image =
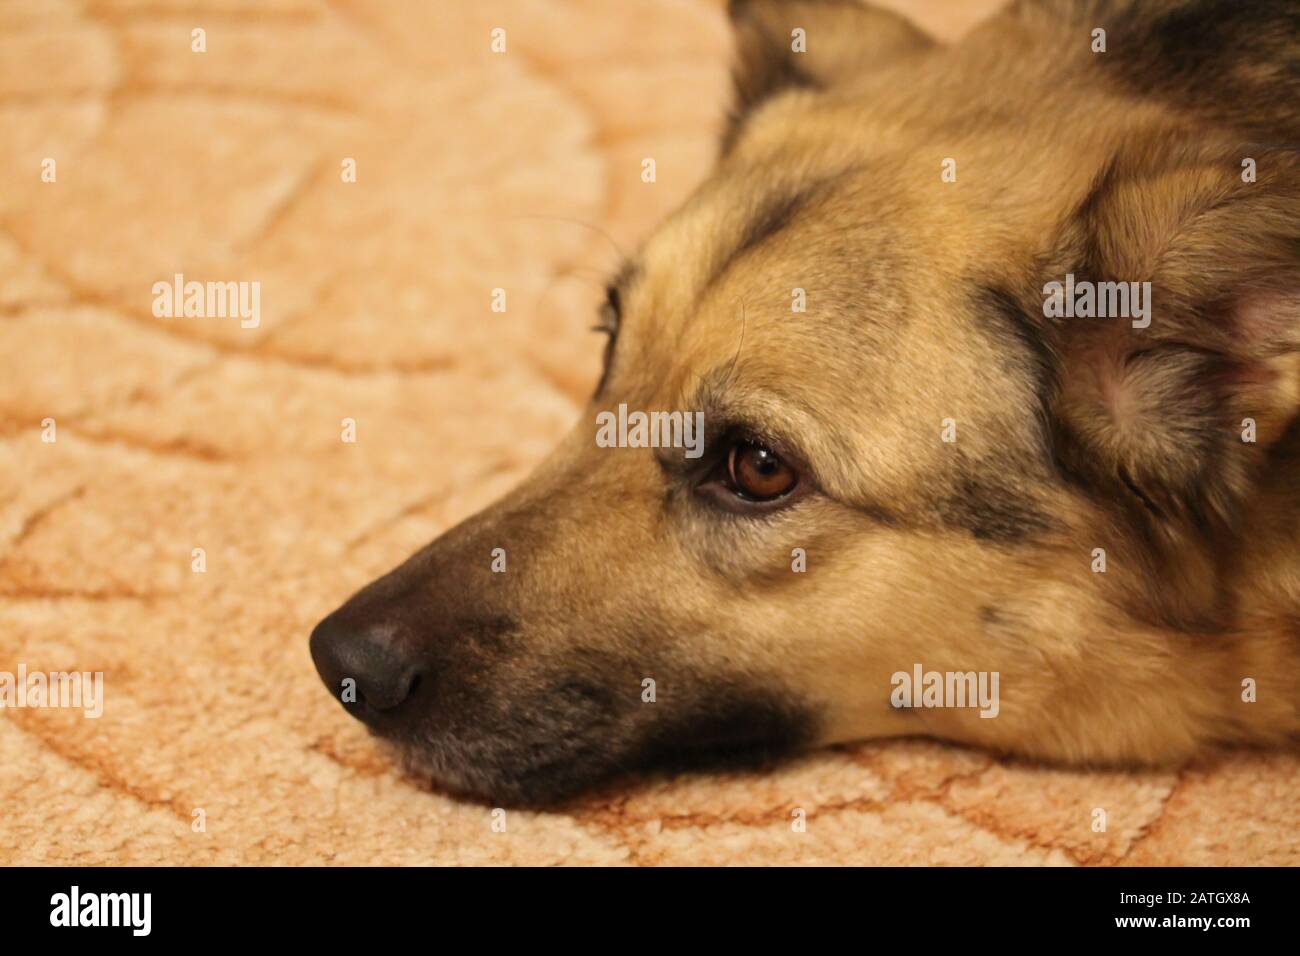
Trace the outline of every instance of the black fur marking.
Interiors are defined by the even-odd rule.
[[[765,200],[754,216],[745,224],[739,244],[721,263],[714,273],[709,285],[717,282],[731,266],[745,254],[789,225],[798,213],[808,205],[811,200],[825,188],[829,181],[820,181],[790,194],[783,194]]]
[[[1050,409],[1058,388],[1058,360],[1050,337],[1055,334],[1045,326],[1046,319],[1037,319],[1025,309],[1010,290],[1000,286],[986,285],[979,289],[979,305],[982,314],[989,316],[997,326],[997,331],[1011,337],[1020,347],[1018,354],[1025,357],[1023,361],[1013,363],[1010,373],[1021,370],[1029,375],[1036,398],[1035,417],[1038,431],[1037,444],[1046,457],[1051,458],[1053,430],[1051,423]]]
[[[807,747],[815,737],[816,720],[810,711],[779,692],[732,683],[698,689],[680,710],[661,711],[668,718],[651,728],[633,765],[649,769],[670,770],[727,767],[752,767],[785,757]]]
[[[407,753],[416,768],[433,766],[438,786],[460,796],[494,805],[510,805],[543,809],[559,809],[588,794],[627,784],[631,776],[685,771],[760,768],[804,750],[815,740],[817,721],[812,711],[780,692],[747,683],[743,678],[700,685],[673,693],[665,682],[658,704],[628,703],[625,689],[639,684],[619,680],[619,671],[597,679],[588,676],[571,678],[540,701],[513,701],[508,709],[518,712],[493,728],[489,742],[473,744],[469,729],[457,739],[472,741],[449,755],[434,754],[434,760]],[[648,722],[629,720],[629,705],[641,713]]]
[[[939,516],[944,523],[967,531],[979,540],[1002,543],[1014,543],[1051,530],[1055,525],[1051,518],[1037,508],[1033,502],[1006,484],[997,484],[967,468],[959,477],[956,488],[939,502]],[[991,474],[996,473],[995,465],[988,463],[981,469]]]
[[[1031,359],[1030,369],[1040,393],[1044,393],[1055,384],[1056,358],[1042,323],[1024,308],[1011,291],[1003,287],[988,285],[980,290],[984,303],[991,308],[994,317],[1005,320],[1005,326],[1025,348]]]
[[[722,155],[726,155],[734,145],[749,113],[771,97],[786,90],[820,88],[815,80],[800,69],[787,46],[773,38],[762,25],[749,0],[730,0],[728,12],[736,31],[738,60],[732,71],[734,105],[729,114],[721,145]]]
[[[1108,53],[1096,55],[1096,64],[1133,92],[1162,100],[1178,110],[1218,124],[1243,130],[1265,141],[1295,143],[1300,137],[1300,4],[1294,0],[1145,0],[1139,3],[1113,2],[1091,14],[1097,25],[1108,28]]]

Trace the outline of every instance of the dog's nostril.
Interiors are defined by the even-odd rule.
[[[409,699],[415,696],[419,688],[423,678],[422,674],[416,672],[411,675],[405,698]]]
[[[371,676],[364,680],[358,678],[358,686],[359,696],[363,702],[379,711],[391,711],[396,709],[412,697],[420,681],[420,674],[407,671],[398,673],[392,677],[385,674],[378,677]]]
[[[419,670],[385,634],[364,628],[356,629],[344,626],[332,616],[319,623],[313,632],[310,641],[311,654],[319,674],[331,692],[353,716],[368,722],[382,714],[392,713],[413,696],[422,681]]]

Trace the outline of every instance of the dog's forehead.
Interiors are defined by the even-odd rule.
[[[864,285],[885,255],[861,262],[859,271],[850,266],[858,251],[872,243],[873,224],[862,220],[832,242],[828,234],[844,225],[836,223],[837,193],[845,188],[846,174],[832,172],[795,174],[778,168],[745,170],[709,181],[652,235],[637,260],[633,296],[638,312],[651,311],[658,331],[678,338],[691,332],[708,334],[711,326],[727,325],[732,314],[738,323],[743,311],[752,317],[790,311],[796,289],[828,291],[830,286]]]
[[[976,274],[966,242],[953,251],[942,239],[955,237],[967,226],[932,192],[893,173],[887,162],[814,165],[770,163],[724,168],[650,238],[627,276],[627,348],[638,353],[638,363],[655,368],[657,381],[673,378],[672,369],[696,376],[722,361],[761,375],[768,367],[870,370],[872,366],[933,365],[940,359],[923,346],[933,338],[960,350],[964,336],[984,334],[969,306],[980,284],[964,273]]]
[[[769,107],[702,187],[648,239],[637,259],[629,285],[626,348],[659,383],[690,379],[723,362],[738,377],[769,374],[773,365],[808,381],[817,373],[855,376],[842,391],[860,404],[893,406],[903,382],[922,383],[928,392],[965,400],[981,392],[989,361],[1000,362],[998,351],[1023,347],[1008,324],[1006,286],[1023,287],[1038,249],[1085,200],[1111,148],[1106,142],[1082,142],[1048,128],[1008,127],[991,116],[988,127],[936,117],[907,126],[885,124],[877,137],[873,109],[797,93]],[[1005,163],[1008,138],[1025,139],[1036,161],[1023,175],[1008,175]],[[859,132],[847,146],[834,147],[831,134],[856,121]],[[962,165],[949,167],[935,142],[951,140]]]

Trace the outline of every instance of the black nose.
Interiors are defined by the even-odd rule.
[[[318,624],[310,637],[310,652],[319,674],[331,692],[353,716],[370,724],[380,723],[396,716],[415,695],[424,677],[418,664],[399,648],[382,627],[372,629],[351,627],[332,614]]]

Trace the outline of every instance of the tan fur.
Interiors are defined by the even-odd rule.
[[[1142,39],[1175,4],[1019,4],[950,49],[934,44],[894,16],[846,2],[736,2],[739,109],[715,174],[646,241],[620,284],[622,321],[605,384],[568,440],[526,486],[424,554],[421,574],[456,573],[450,555],[513,542],[517,570],[507,581],[456,585],[518,613],[523,651],[509,672],[532,687],[595,653],[590,679],[635,696],[642,675],[658,681],[658,712],[642,708],[609,732],[632,735],[719,687],[769,689],[813,715],[816,743],[919,733],[1049,760],[1108,763],[1173,761],[1209,744],[1285,744],[1300,734],[1300,432],[1295,425],[1300,364],[1300,154],[1283,137],[1300,128],[1300,113],[1246,112],[1182,99],[1178,85],[1146,79],[1127,52],[1106,61],[1089,50],[1089,29],[1108,25],[1114,50]],[[816,490],[787,508],[761,517],[725,514],[700,502],[679,463],[645,449],[602,449],[593,444],[594,415],[622,403],[634,409],[704,409],[708,429],[733,420],[805,466]],[[1153,282],[1155,308],[1147,331],[1115,319],[1045,319],[1042,285],[1081,268],[1092,277]],[[1001,714],[989,720],[968,709],[898,710],[889,705],[890,675],[919,663],[929,670],[1000,672]],[[792,194],[801,198],[788,219],[750,243],[757,221]],[[787,51],[792,26],[808,31],[807,60]],[[1241,182],[1242,157],[1258,159],[1258,183]],[[1258,442],[1240,441],[1244,417],[1258,419]],[[793,288],[807,290],[807,313],[790,312]],[[793,548],[807,550],[807,573],[791,573]],[[1091,570],[1093,548],[1106,549],[1106,573]],[[957,182],[940,180],[946,157],[957,160]],[[956,421],[957,442],[940,441],[943,420]],[[1258,701],[1243,702],[1244,679],[1258,682]]]

